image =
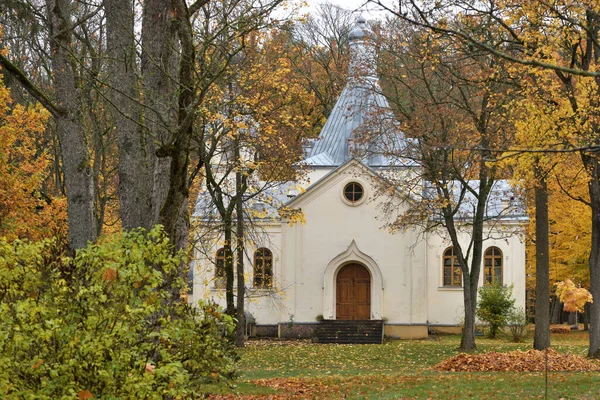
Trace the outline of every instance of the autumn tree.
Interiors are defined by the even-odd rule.
[[[562,151],[572,132],[567,100],[556,96],[556,85],[561,85],[552,72],[539,71],[534,74],[523,73],[524,78],[521,82],[523,89],[523,98],[512,107],[515,113],[515,125],[517,132],[515,146],[522,149],[547,149],[547,151],[514,151],[505,155],[510,161],[516,183],[533,193],[529,208],[532,222],[529,232],[535,247],[527,249],[531,259],[535,261],[535,269],[531,275],[535,277],[535,290],[536,303],[534,345],[535,349],[544,349],[550,345],[549,327],[550,323],[550,305],[549,300],[551,283],[561,280],[556,277],[558,265],[574,265],[575,259],[589,254],[589,245],[584,244],[583,238],[587,229],[576,233],[565,225],[571,225],[579,219],[574,215],[566,216],[565,212],[576,208],[583,209],[588,203],[586,193],[582,192],[586,184],[585,172],[581,160],[576,153]],[[578,242],[579,254],[570,253],[557,264],[559,246],[574,248],[570,241]],[[554,276],[551,278],[550,263],[554,260]],[[564,279],[574,272],[561,268],[566,274]],[[582,210],[578,217],[584,217],[589,214]],[[587,282],[587,274],[578,274]]]
[[[354,16],[351,12],[329,3],[318,4],[315,12],[308,15],[305,19],[289,22],[279,31],[273,39],[282,41],[286,48],[286,57],[289,63],[290,77],[302,85],[304,89],[312,95],[312,101],[303,103],[303,114],[312,117],[313,135],[317,136],[325,121],[331,112],[346,83],[349,62],[348,39],[350,28],[354,22]]]
[[[96,12],[97,8],[93,3],[87,3],[73,9],[73,19],[85,18],[86,22],[79,24],[74,31],[73,45],[70,50],[74,61],[73,70],[78,91],[80,120],[89,154],[91,179],[93,183],[94,205],[94,214],[96,234],[109,233],[120,228],[116,195],[116,142],[114,132],[111,128],[106,108],[105,94],[96,83],[103,72],[104,58],[104,26],[102,22],[102,13]],[[54,92],[53,88],[51,59],[47,55],[51,52],[50,43],[47,39],[49,33],[46,15],[47,15],[45,2],[23,2],[18,0],[3,3],[0,7],[0,24],[4,26],[7,34],[3,43],[13,64],[34,83],[39,91],[51,97]],[[50,194],[65,196],[65,186],[63,165],[60,155],[60,144],[55,124],[50,123],[47,130],[40,137],[40,141],[53,157],[51,179],[46,179],[45,188]],[[19,103],[26,104],[36,100],[34,96],[29,95],[11,74],[7,74],[7,83],[11,86],[13,97]]]
[[[89,161],[83,165],[89,165],[89,172],[93,224],[95,231],[94,236],[101,235],[102,229],[115,230],[119,227],[115,193],[116,143],[106,115],[105,94],[98,88],[97,81],[103,70],[103,33],[102,14],[97,12],[96,5],[89,3],[69,10],[73,19],[85,18],[85,23],[76,24],[71,36],[70,59],[79,61],[70,63],[71,72],[76,90],[77,117],[73,118],[74,124],[78,125],[86,148],[81,150]],[[47,55],[51,53],[51,43],[48,39],[51,32],[49,21],[46,17],[47,3],[13,1],[2,4],[2,23],[10,36],[3,42],[6,47],[5,70],[14,72],[8,74],[16,101],[23,103],[40,100],[49,107],[53,106],[52,96],[56,93],[52,59]],[[48,180],[45,185],[46,189],[55,194],[66,194],[65,165],[61,156],[60,125],[51,123],[42,138],[53,157],[52,170],[53,181]],[[24,87],[36,94],[24,94]]]
[[[504,65],[483,53],[476,51],[448,38],[443,40],[423,29],[415,28],[396,20],[390,22],[389,29],[383,28],[381,32],[389,34],[382,40],[380,68],[384,82],[384,88],[400,121],[400,128],[408,138],[406,145],[385,150],[398,159],[409,159],[422,169],[422,173],[404,174],[394,181],[401,193],[399,206],[405,209],[399,218],[390,223],[390,228],[405,229],[416,224],[428,230],[443,230],[449,237],[460,273],[459,281],[451,284],[463,286],[465,320],[460,348],[467,351],[476,349],[474,333],[478,282],[480,277],[484,242],[494,227],[490,221],[500,219],[508,212],[515,212],[514,205],[493,211],[489,207],[497,182],[504,172],[492,163],[494,153],[506,147],[512,141],[512,131],[508,122],[506,106],[515,93],[514,79]],[[472,28],[489,41],[497,40],[484,26]],[[396,208],[396,202],[392,202],[390,206]],[[507,230],[506,235],[514,234]]]
[[[23,106],[12,102],[9,90],[3,85],[0,74],[0,236],[10,241],[17,238],[39,240],[46,236],[61,235],[66,227],[64,201],[44,193],[43,184],[49,171],[51,157],[48,152],[38,150],[34,139],[45,131],[48,113],[39,106]]]
[[[307,103],[314,100],[299,82],[293,79],[285,45],[280,40],[276,30],[264,31],[244,39],[244,46],[240,45],[234,63],[218,85],[213,88],[205,105],[198,142],[199,158],[203,162],[205,179],[204,200],[200,206],[201,222],[200,231],[215,230],[213,240],[206,242],[208,234],[198,233],[205,241],[204,246],[213,249],[215,240],[223,242],[224,256],[224,275],[227,313],[236,315],[237,322],[236,343],[243,347],[244,335],[245,270],[244,265],[246,243],[251,241],[255,230],[260,229],[254,222],[271,216],[261,214],[260,208],[279,206],[272,203],[270,192],[297,176],[292,164],[301,158],[301,141],[311,130],[311,117],[300,112]],[[214,208],[216,220],[208,218]],[[238,286],[234,292],[234,282]]]
[[[600,161],[598,157],[599,131],[597,123],[600,75],[597,71],[600,49],[597,36],[600,31],[600,5],[594,1],[573,2],[561,1],[550,3],[539,1],[526,2],[511,1],[498,4],[492,1],[468,2],[450,0],[431,3],[422,3],[412,0],[401,3],[401,10],[384,1],[376,0],[371,2],[382,5],[399,18],[439,34],[448,35],[466,44],[513,63],[553,72],[560,85],[554,87],[556,95],[565,100],[570,114],[567,119],[571,124],[572,134],[564,144],[565,149],[578,152],[588,176],[588,188],[592,220],[591,247],[589,262],[591,292],[594,297],[600,295]],[[448,25],[448,15],[455,15],[463,21],[485,21],[499,31],[504,32],[506,40],[501,43],[492,44],[484,42],[466,28],[469,24]],[[600,357],[600,305],[596,302],[591,305],[590,343],[588,354],[594,357]]]
[[[587,188],[586,172],[581,163],[581,159],[573,154],[566,158],[567,163],[561,162],[558,167],[561,176],[555,176],[549,183],[550,196],[549,201],[550,233],[550,263],[551,267],[550,280],[551,285],[569,278],[589,288],[589,273],[588,262],[590,251],[591,219]]]
[[[229,46],[238,35],[244,35],[262,26],[270,13],[281,1],[259,2],[251,0],[238,0],[216,3],[199,0],[188,5],[185,1],[165,2],[147,1],[139,8],[132,2],[92,2],[81,6],[70,0],[49,0],[42,6],[17,0],[8,4],[6,10],[27,9],[40,23],[40,38],[47,37],[50,44],[50,74],[53,78],[50,94],[36,82],[36,76],[10,60],[11,53],[0,58],[5,70],[53,115],[60,140],[62,160],[69,211],[69,235],[73,250],[96,238],[98,233],[94,206],[96,189],[93,180],[93,159],[88,148],[82,96],[87,85],[102,91],[110,106],[93,109],[96,114],[108,109],[114,119],[119,146],[119,195],[122,219],[127,229],[139,226],[147,228],[161,222],[179,249],[185,246],[188,229],[187,203],[190,175],[189,171],[190,142],[197,112],[208,90],[228,65]],[[134,22],[136,13],[141,16],[141,31],[135,29]],[[85,46],[90,41],[100,43],[99,47]],[[43,8],[48,10],[49,18],[44,18]],[[91,49],[95,52],[81,52],[82,48]],[[93,75],[81,72],[96,71]]]
[[[586,303],[593,303],[593,298],[587,289],[576,286],[570,279],[566,279],[565,281],[556,283],[556,295],[565,305],[565,310],[571,312],[575,312],[577,311],[582,312]]]

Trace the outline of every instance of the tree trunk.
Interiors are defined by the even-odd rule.
[[[543,350],[550,346],[550,337],[549,320],[550,316],[549,303],[550,296],[549,291],[549,256],[548,219],[548,197],[547,184],[545,179],[540,171],[536,169],[536,173],[538,180],[538,185],[535,189],[536,243],[536,292],[535,315],[534,350]]]
[[[149,150],[142,131],[142,115],[137,78],[137,70],[134,30],[134,12],[132,0],[104,0],[107,30],[108,81],[110,99],[112,106],[112,113],[117,133],[119,158],[118,169],[119,179],[117,189],[120,207],[120,214],[123,228],[129,230],[138,227],[151,228],[151,193],[152,171],[146,157]]]
[[[173,0],[176,22],[175,26],[179,37],[181,51],[179,61],[178,81],[179,85],[178,91],[177,128],[173,133],[174,137],[168,148],[171,161],[170,163],[169,186],[166,196],[160,210],[160,223],[164,225],[166,231],[177,249],[185,249],[187,245],[187,239],[189,227],[189,219],[187,203],[189,192],[188,171],[189,163],[190,145],[195,112],[193,108],[195,80],[194,74],[195,60],[195,48],[193,42],[193,35],[189,12],[183,0]]]
[[[162,207],[169,191],[171,170],[171,153],[169,146],[176,124],[176,108],[178,104],[175,85],[177,80],[176,33],[176,27],[172,22],[172,18],[175,14],[172,6],[172,2],[160,0],[144,0],[143,5],[141,65],[144,106],[144,123],[148,153],[148,165],[152,172],[152,181],[148,183],[152,188],[151,195],[152,212],[150,216],[150,226],[158,224]]]
[[[476,349],[474,330],[475,332],[476,297],[475,299],[472,292],[472,285],[465,280],[464,285],[464,296],[465,318],[463,330],[459,350],[464,351],[472,351]]]
[[[589,336],[590,340],[589,347],[588,356],[593,357],[600,358],[600,163],[598,159],[598,153],[584,156],[584,162],[591,176],[588,184],[592,214],[592,224],[591,251],[589,260],[590,280],[590,291],[593,297],[593,302],[590,306],[590,321]]]
[[[578,316],[576,312],[569,312],[568,319],[568,323],[570,326],[574,326],[578,324]]]
[[[461,342],[460,349],[464,351],[472,351],[476,349],[475,338],[475,321],[477,306],[477,293],[482,261],[483,247],[483,228],[485,211],[493,181],[494,180],[488,179],[488,169],[484,162],[480,163],[479,182],[479,188],[476,212],[473,220],[472,235],[473,250],[470,269],[462,272],[469,278],[463,281],[464,291],[465,325]],[[484,136],[482,144],[484,148],[488,146]],[[458,236],[456,236],[456,243],[458,243]]]
[[[562,304],[556,295],[552,295],[551,308],[551,318],[550,323],[555,324],[560,324],[561,322],[562,308]]]
[[[584,306],[583,319],[583,330],[585,331],[589,331],[589,320],[590,308],[591,304],[590,303],[586,303]]]
[[[445,218],[447,223],[446,227],[450,236],[454,249],[456,255],[463,274],[463,293],[464,315],[464,325],[459,350],[468,352],[476,349],[475,338],[476,295],[477,293],[477,280],[473,280],[473,274],[470,272],[460,244],[458,240],[458,234],[455,227],[453,216],[447,214]],[[472,264],[472,269],[477,267]],[[478,273],[474,274],[478,277]]]
[[[236,217],[237,221],[236,232],[236,244],[237,266],[237,305],[236,316],[237,320],[235,344],[239,347],[244,347],[245,341],[245,309],[244,305],[245,297],[244,257],[244,225],[242,177],[241,171],[236,171]],[[239,158],[239,145],[236,145],[237,151]]]
[[[89,155],[80,113],[80,105],[79,92],[75,80],[76,74],[74,65],[71,59],[72,53],[72,41],[71,10],[73,6],[70,0],[47,0],[47,4],[50,27],[50,34],[51,58],[57,105],[63,110],[55,118],[60,144],[66,191],[69,234],[69,246],[73,250],[85,247],[88,241],[95,241],[97,236],[96,221],[94,214],[94,186]]]
[[[234,264],[232,248],[232,225],[231,216],[224,219],[224,234],[225,242],[224,246],[225,262],[226,292],[226,313],[231,316],[235,316],[234,289]]]
[[[187,242],[187,234],[189,227],[189,217],[187,205],[187,200],[189,191],[188,184],[188,174],[189,158],[187,153],[180,148],[178,151],[174,152],[173,157],[169,157],[170,161],[169,178],[170,184],[160,210],[160,216],[159,221],[164,227],[165,231],[174,245],[176,249],[185,249]]]

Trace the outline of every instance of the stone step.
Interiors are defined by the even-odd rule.
[[[319,343],[355,343],[360,344],[365,343],[381,343],[383,338],[383,320],[360,320],[356,321],[342,320],[323,320],[317,329],[316,334]]]

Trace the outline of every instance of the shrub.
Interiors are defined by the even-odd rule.
[[[526,328],[527,326],[527,317],[525,312],[523,308],[512,307],[509,311],[506,320],[507,325],[512,338],[513,342],[518,343],[523,342],[527,332]]]
[[[507,287],[503,286],[496,282],[492,284],[483,286],[479,290],[479,295],[480,299],[478,303],[477,313],[477,317],[488,324],[490,329],[489,334],[490,338],[495,338],[499,328],[505,325],[508,314],[516,300],[511,299],[512,291],[512,286]]]
[[[0,398],[144,398],[194,398],[205,382],[230,378],[234,369],[235,354],[231,343],[223,338],[223,331],[233,331],[232,319],[216,311],[217,307],[206,304],[197,309],[173,297],[185,289],[179,269],[182,257],[173,255],[170,243],[159,227],[149,232],[133,231],[78,251],[75,258],[66,257],[61,247],[51,241],[32,243],[17,241],[10,243],[0,240],[0,372]]]

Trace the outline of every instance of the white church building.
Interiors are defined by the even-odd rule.
[[[297,184],[284,184],[273,194],[280,199],[280,209],[301,211],[304,221],[290,224],[284,213],[271,212],[270,217],[254,221],[260,229],[246,249],[246,309],[253,317],[256,335],[306,337],[312,336],[322,320],[382,320],[386,336],[398,338],[426,338],[429,331],[459,326],[463,315],[462,277],[450,241],[443,228],[429,233],[416,226],[393,234],[384,227],[386,216],[382,214],[389,199],[379,194],[383,176],[396,168],[409,173],[420,166],[408,163],[401,165],[371,150],[381,144],[374,142],[362,146],[363,156],[356,156],[353,140],[357,131],[365,129],[374,108],[380,111],[389,107],[387,101],[376,88],[378,84],[374,73],[367,68],[362,75],[369,83],[351,76],[319,136],[307,149],[302,167],[307,175]],[[490,220],[483,248],[482,270],[479,286],[497,279],[504,285],[512,285],[516,306],[525,307],[525,248],[522,232],[526,217],[521,207],[515,207],[512,211]],[[194,303],[201,299],[211,299],[225,306],[225,291],[223,281],[224,256],[221,241],[206,244],[193,261],[193,294],[188,298]],[[372,57],[364,39],[368,31],[362,17],[350,34],[351,70],[364,57]],[[490,215],[511,200],[510,189],[506,182],[497,182],[487,208]],[[202,224],[208,193],[201,192],[194,217]],[[469,241],[468,233],[462,233],[466,245]],[[396,134],[393,140],[404,139]]]

